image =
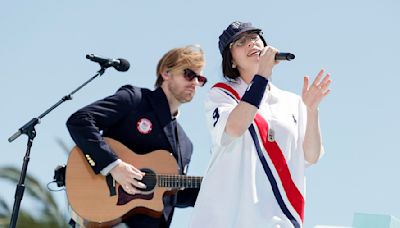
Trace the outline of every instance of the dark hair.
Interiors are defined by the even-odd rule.
[[[228,80],[229,81],[233,81],[240,77],[240,74],[237,68],[233,68],[232,65],[232,55],[229,46],[225,48],[222,54],[222,69],[224,78]]]

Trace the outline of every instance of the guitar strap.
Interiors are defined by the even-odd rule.
[[[180,169],[180,174],[185,174],[185,171],[183,166],[182,155],[179,139],[178,128],[178,124],[175,118],[174,122],[175,126],[174,125],[175,129],[175,137],[177,150],[178,164],[178,165]]]
[[[177,161],[179,169],[180,174],[184,174],[183,173],[182,164],[183,166],[182,159],[181,149],[180,147],[178,131],[178,124],[175,118],[172,121],[174,131],[173,133],[176,145]],[[176,205],[177,203],[177,196],[178,195],[175,194],[171,195],[166,195],[163,197],[163,201],[164,205],[171,205],[169,204]],[[170,216],[173,209],[173,207],[167,206],[165,208],[164,206],[163,214],[166,222],[170,224],[172,217]]]

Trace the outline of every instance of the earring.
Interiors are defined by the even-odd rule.
[[[232,63],[232,68],[236,68],[236,64]]]

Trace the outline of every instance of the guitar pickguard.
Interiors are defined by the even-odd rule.
[[[131,201],[131,200],[140,199],[149,200],[153,199],[154,195],[154,189],[156,186],[157,182],[156,173],[150,169],[148,168],[142,168],[141,171],[145,173],[144,178],[140,181],[142,182],[146,185],[146,189],[137,188],[140,190],[149,194],[138,194],[132,195],[124,191],[122,187],[120,185],[118,188],[118,200],[117,205],[124,205]]]
[[[120,185],[118,188],[118,198],[117,205],[121,206],[126,204],[133,200],[138,199],[150,200],[153,199],[154,195],[154,194],[153,190],[151,193],[147,194],[137,194],[133,195],[126,193]]]

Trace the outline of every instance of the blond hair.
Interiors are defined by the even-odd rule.
[[[203,68],[205,64],[204,57],[204,53],[199,45],[189,45],[184,47],[175,48],[167,52],[159,61],[156,69],[157,79],[155,83],[155,88],[160,87],[163,82],[162,74],[164,70],[183,70],[188,68],[192,69],[196,69]]]

